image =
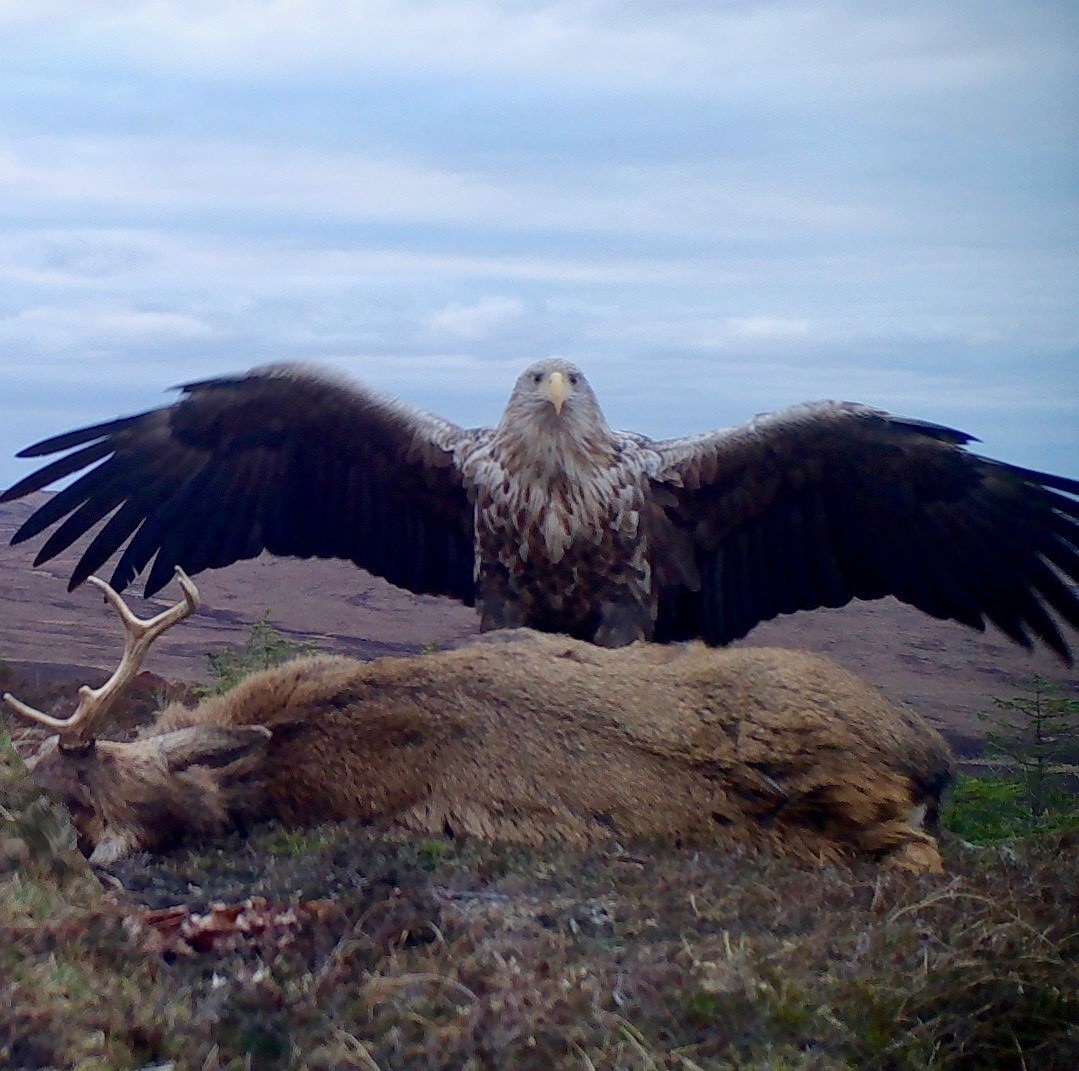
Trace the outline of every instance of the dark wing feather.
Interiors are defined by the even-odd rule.
[[[26,449],[18,456],[37,457],[73,451],[32,473],[0,496],[0,502],[10,501],[72,475],[78,478],[38,508],[11,540],[20,543],[56,526],[36,557],[35,565],[50,559],[99,526],[72,574],[73,588],[122,549],[110,583],[120,591],[153,560],[146,587],[149,596],[169,581],[177,564],[191,574],[258,555],[264,549],[281,556],[345,558],[414,592],[442,594],[473,602],[473,516],[456,457],[481,436],[326,372],[284,365],[182,386],[183,397],[171,406],[54,436]]]
[[[727,432],[651,444],[662,460],[655,478],[669,521],[689,536],[695,548],[699,584],[661,592],[657,639],[701,637],[713,645],[730,642],[776,614],[892,595],[936,617],[953,619],[980,630],[989,619],[1017,642],[1030,647],[1032,634],[1070,662],[1061,624],[1079,628],[1079,482],[979,457],[963,448],[972,438],[952,429],[848,403],[819,403],[790,409]]]

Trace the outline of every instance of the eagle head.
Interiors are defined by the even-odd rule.
[[[536,362],[525,369],[517,379],[506,408],[503,423],[509,420],[518,425],[524,424],[549,432],[561,430],[579,438],[606,426],[595,395],[585,376],[575,364],[561,358],[548,358]]]
[[[548,358],[530,365],[517,379],[496,434],[503,462],[523,480],[525,474],[539,486],[553,480],[568,479],[571,484],[580,486],[593,474],[608,467],[617,450],[614,439],[587,379],[577,366],[562,358]]]

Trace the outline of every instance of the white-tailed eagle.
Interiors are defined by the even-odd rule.
[[[450,596],[479,607],[482,629],[531,625],[615,647],[641,638],[666,642],[696,637],[723,645],[778,614],[892,595],[936,617],[953,619],[980,630],[987,619],[1025,647],[1036,637],[1070,661],[1060,625],[1079,626],[1079,481],[986,459],[963,449],[972,437],[944,426],[894,416],[860,404],[826,402],[797,406],[729,430],[661,441],[608,427],[584,374],[568,361],[549,358],[520,374],[498,426],[469,430],[327,371],[283,364],[185,385],[175,404],[52,437],[20,452],[22,458],[72,451],[21,480],[0,497],[7,502],[90,468],[39,508],[11,539],[18,544],[56,526],[36,556],[38,566],[99,525],[70,578],[74,588],[123,547],[110,582],[119,591],[151,564],[145,593],[162,588],[178,564],[191,575],[260,554],[347,559],[409,591]]]

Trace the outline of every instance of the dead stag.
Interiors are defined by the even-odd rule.
[[[941,869],[932,829],[941,792],[952,775],[952,759],[944,740],[913,711],[891,704],[875,689],[824,658],[790,650],[679,648],[637,644],[616,651],[529,630],[494,634],[462,650],[365,662],[334,656],[307,657],[251,676],[225,694],[191,707],[172,703],[133,742],[96,739],[101,719],[156,637],[196,609],[199,595],[193,583],[178,569],[183,601],[143,623],[106,584],[97,580],[124,623],[128,642],[119,668],[100,690],[83,689],[75,715],[57,720],[4,695],[17,714],[57,731],[28,761],[36,781],[69,807],[92,862],[105,864],[133,851],[163,847],[182,837],[210,835],[267,815],[295,825],[337,819],[396,825],[417,831],[537,844],[552,839],[582,846],[608,837],[656,838],[675,844],[717,843],[823,861],[864,853],[915,869]]]

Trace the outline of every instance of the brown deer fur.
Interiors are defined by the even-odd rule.
[[[606,838],[656,838],[680,844],[717,843],[825,860],[861,853],[917,869],[940,869],[936,842],[927,832],[953,765],[946,743],[917,714],[889,703],[878,691],[823,658],[790,650],[636,646],[611,651],[559,636],[514,631],[459,650],[365,663],[334,656],[309,657],[260,673],[193,708],[173,704],[134,742],[95,741],[87,750],[61,750],[53,736],[31,761],[35,780],[70,806],[84,843],[98,863],[270,815],[294,825],[337,819],[395,825],[426,834],[451,834],[535,844],[553,839],[581,846]]]

